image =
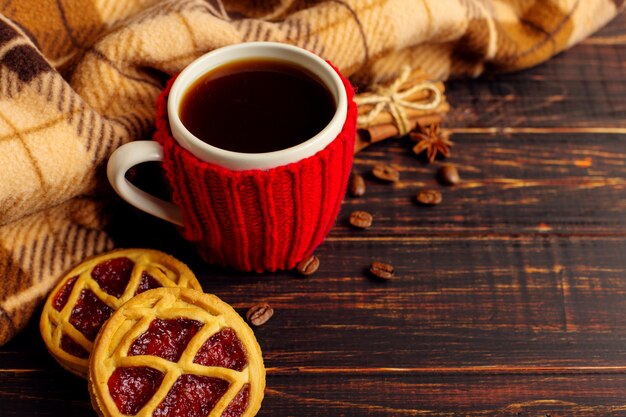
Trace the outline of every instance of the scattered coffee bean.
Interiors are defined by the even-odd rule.
[[[438,190],[430,189],[424,189],[419,192],[416,197],[417,201],[421,204],[426,205],[439,205],[442,201],[442,194]]]
[[[373,217],[370,213],[363,211],[355,211],[351,213],[349,220],[351,225],[358,228],[364,229],[368,228],[372,225]]]
[[[400,175],[398,171],[392,167],[388,165],[384,164],[377,164],[373,169],[372,174],[377,178],[384,181],[391,182],[396,182],[400,180]]]
[[[269,304],[264,302],[256,305],[249,309],[246,315],[246,319],[254,326],[260,326],[264,324],[273,316],[274,310]]]
[[[312,255],[300,261],[297,265],[297,270],[301,275],[308,276],[314,274],[318,270],[320,263],[319,259],[316,255]]]
[[[372,262],[370,268],[370,272],[376,277],[380,279],[387,280],[393,278],[395,270],[392,265],[380,262]]]
[[[362,176],[356,173],[353,173],[350,179],[349,188],[350,195],[354,197],[360,197],[364,195],[366,190],[366,187],[364,179]]]
[[[460,181],[460,177],[458,171],[456,167],[452,165],[443,165],[439,170],[438,175],[440,182],[446,185],[457,185]]]

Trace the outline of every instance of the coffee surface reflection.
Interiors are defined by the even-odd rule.
[[[211,70],[193,83],[184,94],[179,109],[180,118],[183,124],[194,136],[211,145],[225,150],[243,153],[260,153],[276,151],[293,147],[313,137],[328,125],[336,111],[336,104],[331,93],[318,77],[303,68],[287,62],[265,58],[235,61]]]

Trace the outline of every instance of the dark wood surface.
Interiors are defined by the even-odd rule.
[[[120,245],[154,247],[170,252],[188,263],[200,278],[205,290],[216,294],[242,312],[261,299],[273,305],[277,313],[265,326],[255,329],[267,366],[267,391],[259,416],[593,416],[626,415],[626,16],[619,17],[597,35],[539,67],[519,73],[448,82],[448,95],[453,108],[446,125],[454,129],[452,163],[458,166],[464,181],[456,187],[439,187],[434,176],[439,163],[429,165],[412,155],[408,139],[377,144],[357,155],[355,168],[366,174],[377,161],[395,164],[403,176],[398,184],[386,185],[368,179],[364,198],[346,198],[337,225],[317,252],[322,264],[317,274],[305,279],[290,272],[275,274],[239,274],[204,265],[167,225],[121,206],[119,216],[134,227],[119,226]],[[0,416],[94,416],[84,381],[65,372],[48,355],[34,323],[0,351]],[[373,259],[395,264],[397,278],[387,283],[373,281],[364,272]],[[441,189],[444,202],[435,208],[420,207],[413,201],[417,190],[427,186]],[[355,208],[374,213],[373,228],[355,232],[346,221]]]

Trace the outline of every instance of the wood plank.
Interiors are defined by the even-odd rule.
[[[500,236],[506,234],[598,234],[623,236],[626,231],[626,218],[623,214],[626,206],[626,135],[566,133],[543,134],[502,132],[498,133],[455,133],[452,138],[455,143],[452,157],[433,165],[423,164],[423,158],[415,157],[410,150],[413,142],[403,139],[377,144],[357,155],[355,162],[355,170],[365,175],[367,182],[366,196],[360,198],[346,198],[338,221],[331,235],[333,239],[361,237],[366,238],[400,236],[470,234],[475,233]],[[376,182],[369,173],[374,165],[382,162],[394,165],[401,172],[401,182],[392,185]],[[443,187],[438,184],[435,173],[444,161],[458,166],[463,181],[455,187]],[[365,210],[374,214],[374,223],[370,229],[357,232],[348,225],[347,218],[352,210]],[[417,204],[414,197],[421,188],[437,188],[443,193],[443,203],[436,207],[424,207]]]
[[[516,134],[526,134],[545,135],[546,140],[550,138],[550,134],[609,134],[615,134],[622,135],[626,134],[626,128],[614,127],[449,127],[447,128],[451,133],[472,134],[478,134],[499,135],[507,137]]]
[[[587,417],[605,415],[617,416],[626,414],[626,403],[621,394],[626,383],[626,374],[580,374],[573,378],[562,375],[499,375],[495,374],[463,375],[404,375],[382,374],[372,377],[320,373],[313,375],[288,374],[282,375],[269,375],[265,399],[258,417],[282,415],[313,416],[400,416],[524,416],[574,416]],[[42,371],[29,374],[0,373],[0,401],[3,405],[2,415],[6,417],[37,416],[96,416],[90,405],[85,381],[75,378],[64,378],[64,384],[58,384],[60,375],[54,371]],[[15,407],[15,401],[20,401],[20,408]],[[32,385],[33,378],[40,382]]]
[[[253,300],[268,300],[278,312],[270,324],[256,330],[270,366],[361,366],[406,368],[421,367],[507,365],[584,366],[620,366],[626,363],[626,355],[621,348],[626,341],[626,318],[621,313],[626,307],[626,286],[622,259],[626,243],[624,239],[607,241],[594,239],[504,239],[500,241],[426,240],[419,243],[375,242],[331,242],[320,249],[321,270],[311,279],[295,279],[288,276],[260,277],[258,282],[233,283],[232,277],[204,276],[203,285],[231,302],[243,312],[250,303],[246,294],[253,294]],[[397,279],[389,283],[380,283],[367,278],[363,271],[373,259],[389,261],[396,267]]]
[[[356,376],[327,376],[321,375],[314,377],[303,378],[296,376],[292,378],[282,377],[271,386],[262,411],[277,410],[280,414],[288,415],[397,416],[526,416],[579,416],[624,415],[626,411],[625,400],[621,397],[626,375],[585,375],[573,380],[560,375],[540,377],[532,377],[511,375],[503,376],[447,376],[437,375],[429,376],[399,377],[384,375],[369,379]],[[378,392],[373,398],[371,392]]]
[[[4,371],[0,372],[0,413],[3,417],[16,416],[72,416],[97,417],[90,404],[86,381],[63,370],[53,368],[40,371],[22,372],[16,372]]]
[[[573,47],[548,62],[525,71],[512,74],[487,74],[475,80],[454,80],[447,82],[447,94],[452,108],[446,123],[452,127],[626,127],[626,83],[620,80],[626,79],[626,68],[623,64],[623,57],[626,53],[626,43],[621,26],[616,34],[605,38],[599,38],[594,44],[591,40]]]

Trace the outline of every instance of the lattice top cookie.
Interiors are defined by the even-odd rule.
[[[142,417],[221,417],[255,416],[260,407],[265,385],[265,371],[261,351],[252,331],[238,314],[228,305],[213,295],[182,288],[163,288],[148,291],[132,299],[115,312],[103,327],[96,341],[90,364],[89,382],[93,405],[105,417],[137,416]]]
[[[201,286],[190,269],[180,261],[162,252],[144,249],[126,249],[114,251],[94,257],[80,264],[64,276],[50,294],[43,308],[40,323],[40,330],[44,341],[49,351],[62,366],[79,376],[87,377],[89,358],[98,331],[111,314],[132,297],[147,290],[160,287],[171,287],[180,286],[201,290]]]

